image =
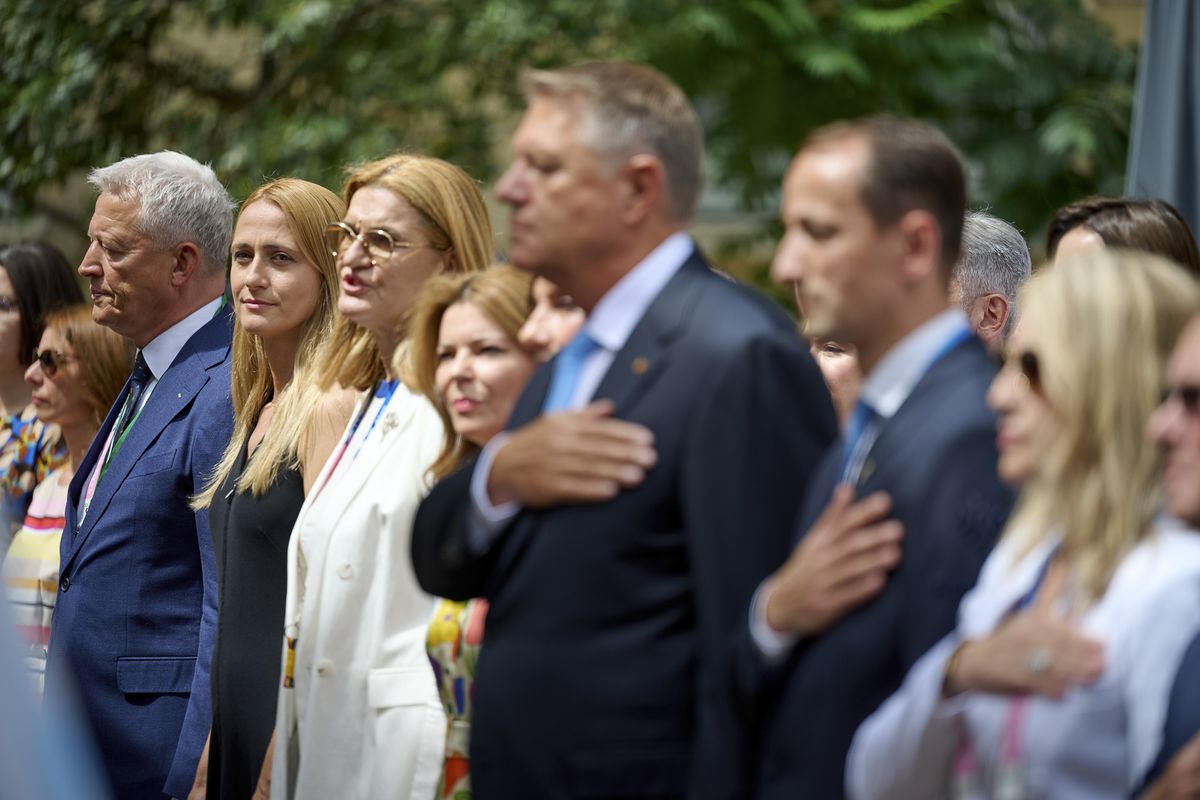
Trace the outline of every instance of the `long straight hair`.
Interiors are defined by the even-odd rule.
[[[236,487],[239,493],[250,492],[259,497],[270,487],[282,469],[299,467],[299,448],[321,391],[313,374],[335,326],[338,282],[335,260],[325,242],[325,228],[343,217],[346,208],[338,196],[322,186],[298,179],[286,178],[271,181],[255,190],[242,204],[239,215],[254,202],[268,202],[281,210],[300,253],[320,274],[321,282],[317,304],[305,326],[291,380],[274,398],[271,373],[261,338],[248,333],[240,324],[235,325],[232,344],[232,394],[234,410],[234,433],[206,488],[194,499],[194,507],[201,508],[209,506],[217,489],[235,469],[258,418],[268,402],[274,401],[275,409],[270,430],[245,465]]]
[[[1177,337],[1200,306],[1200,286],[1180,267],[1158,256],[1128,251],[1106,251],[1040,269],[1021,292],[1022,323],[1036,325],[1041,390],[1059,423],[1037,475],[1027,482],[1004,535],[1016,535],[1020,551],[1026,554],[1051,535],[1061,535],[1060,552],[1077,583],[1072,601],[1087,606],[1102,597],[1121,560],[1150,533],[1161,503],[1158,451],[1145,438],[1146,423],[1159,402],[1166,377],[1166,365]]]

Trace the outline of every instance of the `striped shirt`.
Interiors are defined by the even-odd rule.
[[[43,684],[46,658],[59,577],[59,543],[65,523],[65,510],[69,486],[59,484],[63,471],[59,469],[51,473],[34,488],[30,505],[21,528],[13,539],[3,565],[3,576],[6,593],[28,664],[40,693]]]

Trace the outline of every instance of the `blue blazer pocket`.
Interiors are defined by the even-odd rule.
[[[196,662],[196,657],[175,657],[121,657],[117,659],[117,679],[118,689],[124,694],[187,694],[191,691]]]
[[[167,453],[150,455],[145,455],[136,462],[130,470],[129,477],[137,477],[151,474],[169,469],[174,466],[178,452],[177,448]]]

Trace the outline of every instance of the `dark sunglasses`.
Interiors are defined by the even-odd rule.
[[[1196,415],[1200,408],[1200,386],[1194,385],[1173,386],[1163,392],[1161,402],[1162,406],[1176,399],[1180,402],[1184,410],[1190,415]]]
[[[4,295],[0,295],[0,312],[10,312],[19,310],[15,299]]]
[[[1041,388],[1040,371],[1040,363],[1037,355],[1031,351],[1026,350],[1016,354],[998,354],[996,358],[997,369],[1002,369],[1015,361],[1014,367],[1024,379],[1031,391],[1040,392]]]
[[[60,366],[73,359],[73,356],[69,356],[53,350],[46,350],[36,351],[35,349],[33,360],[39,363],[44,374],[48,377],[54,377]]]

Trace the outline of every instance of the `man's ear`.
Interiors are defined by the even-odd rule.
[[[1011,311],[1008,301],[1001,293],[989,293],[976,298],[973,302],[970,316],[971,322],[979,336],[990,349],[999,345],[1002,341],[1004,330]]]
[[[922,209],[913,209],[902,215],[896,225],[899,232],[904,259],[904,276],[910,282],[915,282],[925,279],[928,274],[942,270],[940,262],[941,257],[942,237],[937,221],[930,212]]]
[[[649,154],[638,154],[629,159],[621,169],[621,192],[619,215],[625,224],[637,224],[660,209],[666,190],[666,176],[664,167],[658,158]]]
[[[170,281],[171,285],[176,288],[182,288],[193,278],[202,267],[202,259],[198,248],[193,242],[183,242],[175,246],[173,253],[173,261],[171,266]]]

